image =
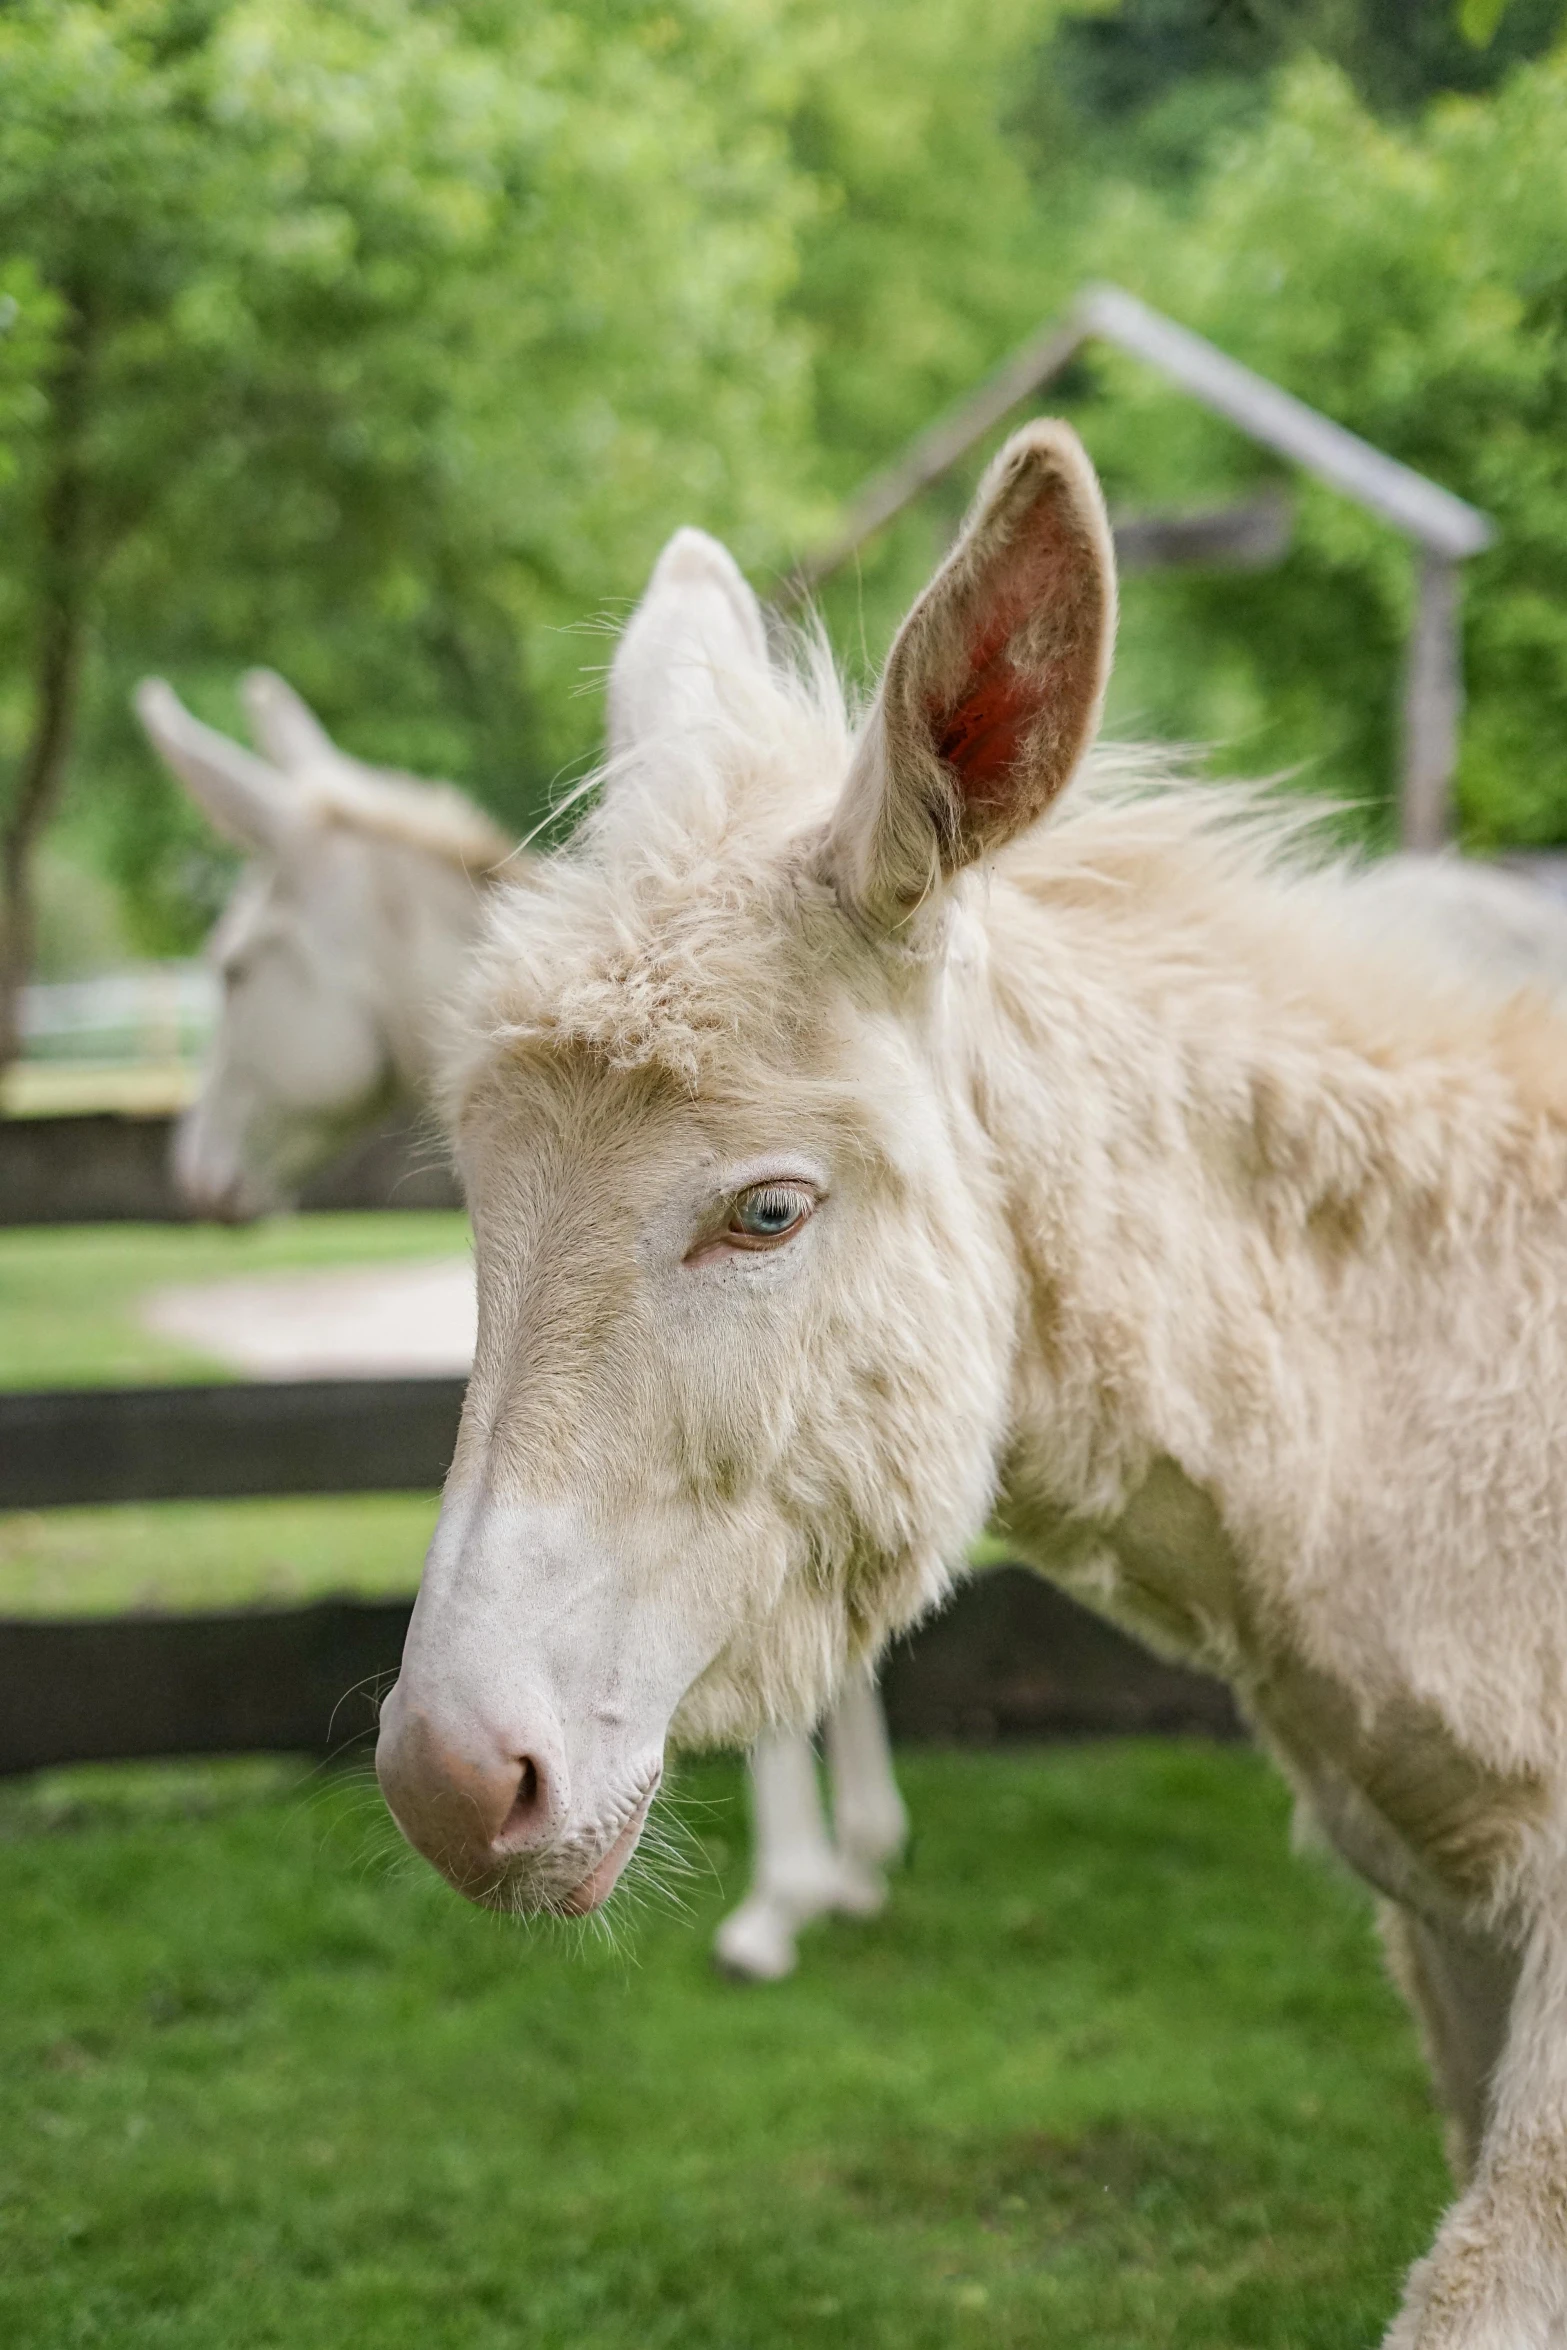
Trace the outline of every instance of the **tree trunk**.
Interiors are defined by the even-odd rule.
[[[79,307],[53,386],[52,463],[40,511],[40,593],[33,684],[33,717],[13,796],[0,827],[0,1072],[19,1055],[21,996],[35,962],[37,923],[32,871],[36,847],[55,810],[65,778],[79,694],[85,632],[84,485],[77,453],[85,405],[88,358],[85,320]]]

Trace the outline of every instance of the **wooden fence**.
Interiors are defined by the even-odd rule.
[[[189,1212],[175,1188],[169,1162],[174,1121],[170,1117],[104,1113],[86,1115],[0,1118],[0,1226],[51,1225],[126,1221],[169,1222],[189,1220]],[[438,1143],[409,1116],[390,1117],[308,1185],[301,1204],[309,1210],[454,1209],[462,1207],[460,1189]]]
[[[412,1599],[337,1598],[305,1606],[201,1613],[0,1620],[0,1776],[81,1761],[266,1752],[336,1755],[361,1747],[374,1728],[376,1696],[396,1673]],[[465,1383],[454,1377],[0,1392],[0,1511],[133,1502],[438,1489],[451,1456]],[[1161,1663],[1021,1568],[999,1568],[963,1586],[946,1612],[893,1652],[883,1682],[894,1737],[964,1742],[1136,1732],[1238,1733],[1229,1693],[1218,1683]],[[55,1223],[179,1214],[166,1174],[166,1121],[92,1118],[0,1122],[0,1223]],[[407,1136],[385,1135],[323,1188],[336,1205],[410,1205]],[[427,1152],[419,1180],[453,1198],[444,1170],[431,1177]]]

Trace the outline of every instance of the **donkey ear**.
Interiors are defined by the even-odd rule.
[[[237,743],[194,718],[165,681],[149,677],[137,686],[134,698],[137,713],[155,749],[216,828],[242,848],[275,852],[302,821],[303,809],[298,792],[287,776]]]
[[[278,674],[263,667],[246,672],[241,682],[241,695],[252,734],[266,758],[284,771],[295,772],[342,761],[343,756],[304,699]]]
[[[654,735],[711,721],[724,707],[724,680],[766,674],[768,659],[765,631],[758,601],[728,551],[705,533],[688,527],[677,532],[661,553],[646,592],[622,634],[610,673],[608,697],[608,735],[611,754],[619,754]]]
[[[895,642],[827,839],[828,868],[844,897],[880,921],[898,921],[943,878],[995,850],[1034,822],[1066,785],[1097,731],[1114,638],[1116,601],[1112,542],[1096,475],[1074,432],[1061,422],[1039,422],[1015,434],[988,469],[956,547],[908,616]]]

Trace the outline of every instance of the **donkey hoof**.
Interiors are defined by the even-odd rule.
[[[889,1890],[885,1880],[878,1871],[846,1862],[841,1868],[839,1882],[834,1894],[832,1906],[839,1914],[866,1919],[879,1915],[886,1906]]]
[[[745,1905],[722,1922],[714,1939],[713,1960],[719,1971],[737,1980],[764,1982],[782,1980],[794,1971],[798,1960],[794,1934],[774,1913]]]

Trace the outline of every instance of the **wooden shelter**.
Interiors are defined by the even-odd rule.
[[[1400,828],[1405,847],[1435,851],[1447,837],[1462,706],[1459,564],[1494,542],[1496,526],[1487,515],[1356,436],[1198,336],[1113,285],[1086,288],[1065,318],[1042,330],[1004,362],[966,401],[915,439],[894,464],[871,479],[853,499],[838,536],[797,574],[805,591],[829,576],[871,536],[959,461],[1017,405],[1049,385],[1089,340],[1105,340],[1145,362],[1257,442],[1377,514],[1412,541],[1417,554],[1417,594],[1404,671]]]

